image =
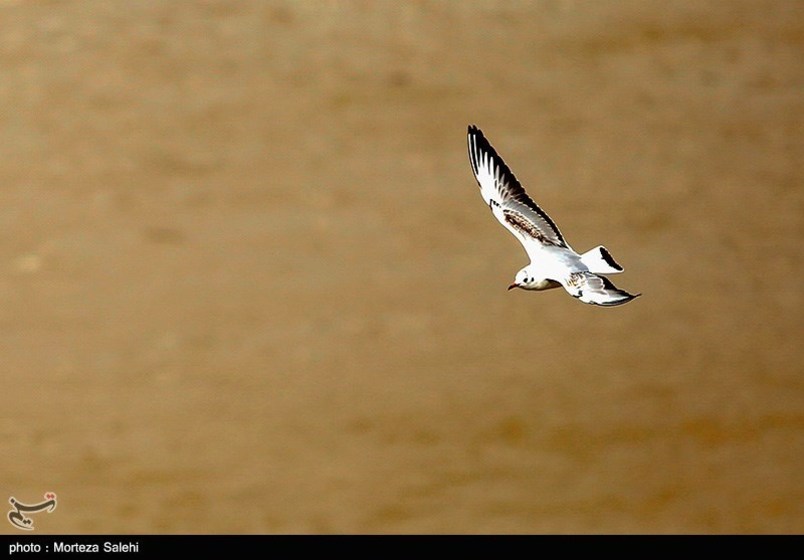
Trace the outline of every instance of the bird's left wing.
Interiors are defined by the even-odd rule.
[[[472,125],[468,129],[468,149],[471,166],[485,201],[497,219],[520,240],[529,256],[534,260],[536,251],[545,245],[564,247],[568,246],[555,223],[529,196],[509,168],[477,127]]]

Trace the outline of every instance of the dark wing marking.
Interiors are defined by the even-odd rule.
[[[616,262],[606,248],[601,246],[600,249],[600,253],[604,261],[610,266],[616,270],[623,271],[623,267]]]
[[[519,212],[508,209],[503,209],[503,213],[506,223],[521,233],[534,239],[543,244],[554,244],[551,240],[546,237],[534,224]]]

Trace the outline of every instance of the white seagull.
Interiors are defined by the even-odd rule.
[[[615,287],[609,279],[599,274],[618,274],[624,270],[602,245],[581,254],[574,251],[565,240],[553,220],[531,199],[509,168],[476,126],[470,125],[468,129],[468,148],[471,165],[484,199],[494,215],[522,244],[531,262],[517,273],[514,282],[507,289],[545,290],[562,286],[569,294],[585,303],[603,306],[615,306],[627,303],[642,294],[632,295]]]

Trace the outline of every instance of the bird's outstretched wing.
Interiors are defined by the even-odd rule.
[[[529,196],[506,164],[476,126],[470,125],[468,129],[468,149],[470,162],[484,200],[498,220],[519,239],[531,259],[534,260],[536,252],[546,245],[569,248],[555,223]]]
[[[624,304],[640,296],[641,294],[632,295],[625,291],[616,288],[608,278],[587,271],[570,273],[566,278],[561,279],[561,283],[569,294],[585,303],[603,306],[615,306]]]

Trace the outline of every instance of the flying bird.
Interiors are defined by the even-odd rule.
[[[554,221],[531,199],[510,169],[477,127],[471,124],[468,128],[468,149],[470,162],[484,200],[498,221],[521,242],[530,260],[530,264],[521,269],[508,289],[543,290],[562,287],[572,296],[587,304],[606,306],[622,305],[638,297],[615,287],[611,281],[602,274],[618,274],[624,270],[613,258],[607,249],[601,245],[581,254],[573,250],[565,240]]]

